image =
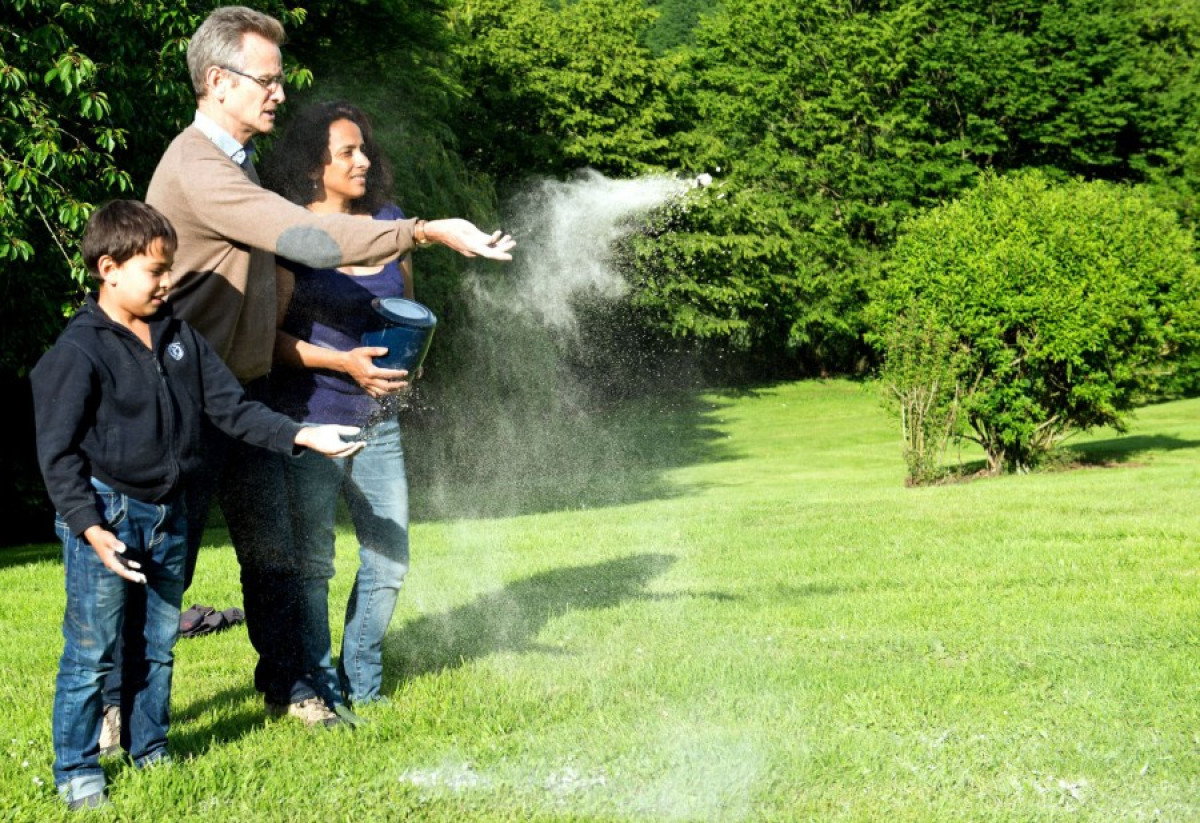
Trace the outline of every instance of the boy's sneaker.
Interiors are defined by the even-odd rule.
[[[78,799],[68,801],[67,806],[70,811],[81,811],[87,809],[92,809],[110,806],[111,802],[105,792],[101,791]]]
[[[318,726],[331,727],[343,725],[348,725],[317,696],[286,704],[275,703],[269,700],[265,703],[268,717],[277,718],[288,716],[297,718],[309,726]]]
[[[120,706],[104,706],[101,730],[99,740],[100,756],[106,756],[118,753],[121,749],[121,719]]]

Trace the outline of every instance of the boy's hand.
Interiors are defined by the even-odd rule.
[[[342,437],[354,437],[360,434],[361,429],[357,427],[329,424],[302,428],[296,436],[295,443],[319,452],[327,456],[340,458],[350,456],[361,450],[365,444],[361,442],[348,442]]]
[[[134,570],[141,568],[139,563],[122,557],[126,547],[112,532],[99,525],[93,525],[86,530],[83,535],[106,567],[115,574],[131,582],[145,584],[147,580],[145,575]]]

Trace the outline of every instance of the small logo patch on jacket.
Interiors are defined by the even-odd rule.
[[[169,344],[166,350],[169,355],[176,361],[180,361],[183,359],[185,351],[181,343],[176,341]]]

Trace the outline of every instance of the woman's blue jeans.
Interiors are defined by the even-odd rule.
[[[408,491],[399,421],[394,416],[364,427],[365,448],[351,458],[331,459],[309,451],[286,463],[296,548],[301,554],[307,614],[305,652],[320,693],[329,702],[365,703],[378,699],[382,681],[383,643],[409,563],[408,520]],[[329,626],[329,580],[334,576],[335,522],[339,495],[345,499],[359,546],[359,566],[347,606],[341,656],[336,672],[333,667]]]
[[[66,596],[66,608],[63,623],[64,648],[57,677],[53,711],[54,781],[65,801],[81,799],[104,790],[105,780],[99,761],[99,739],[103,710],[101,692],[105,676],[113,667],[112,653],[119,633],[124,641],[122,692],[122,744],[139,767],[166,757],[174,647],[178,634],[186,555],[186,509],[181,499],[165,504],[150,504],[128,497],[93,479],[108,525],[126,547],[125,557],[139,562],[148,582],[144,585],[128,582],[105,567],[87,540],[71,534],[62,519],[56,519],[56,530],[63,544]]]

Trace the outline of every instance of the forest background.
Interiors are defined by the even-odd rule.
[[[411,215],[468,217],[490,226],[532,179],[569,177],[586,167],[614,177],[712,174],[713,184],[624,243],[620,255],[632,291],[621,305],[596,308],[587,334],[611,348],[577,365],[584,370],[619,354],[646,371],[648,352],[702,352],[725,371],[709,379],[756,380],[870,372],[878,363],[868,335],[869,296],[906,220],[963,195],[986,174],[1038,169],[1052,181],[1101,180],[1138,188],[1194,235],[1200,222],[1200,68],[1200,3],[1195,0],[863,0],[432,0],[309,0],[298,5],[267,0],[249,4],[283,19],[290,38],[284,50],[292,112],[309,99],[347,98],[370,111],[396,170],[397,200]],[[194,111],[184,60],[187,38],[214,3],[10,0],[0,13],[0,388],[20,412],[0,492],[18,513],[6,538],[19,541],[45,535],[45,500],[33,461],[26,375],[83,295],[77,238],[92,207],[112,197],[141,197],[163,149]],[[420,299],[451,323],[470,310],[462,297],[463,262],[438,250],[421,257]],[[467,356],[450,348],[440,354],[429,397]],[[1194,380],[1160,386],[1160,397],[1194,393]]]

